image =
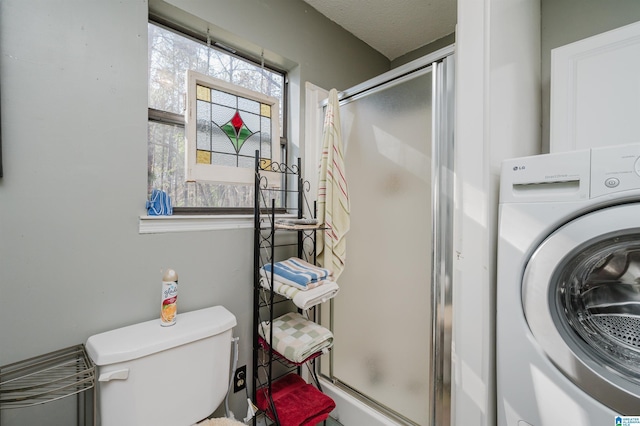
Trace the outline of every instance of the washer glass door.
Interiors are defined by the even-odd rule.
[[[613,371],[617,372],[633,382],[640,383],[640,233],[621,236],[604,236],[602,241],[578,251],[560,271],[557,281],[557,292],[558,312],[565,314],[560,317],[582,340],[577,340],[594,351],[604,364]]]
[[[537,342],[557,367],[572,381],[590,395],[621,414],[637,414],[640,403],[640,204],[627,204],[595,211],[571,221],[551,234],[535,251],[526,268],[523,280],[523,304],[528,324]]]

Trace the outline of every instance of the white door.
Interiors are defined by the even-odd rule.
[[[552,50],[551,83],[550,152],[558,152],[587,148],[640,142],[640,34],[640,22],[638,22]]]
[[[351,225],[347,237],[346,267],[339,279],[340,294],[321,308],[321,323],[334,331],[334,343],[330,357],[322,357],[320,372],[338,386],[405,425],[449,424],[450,363],[451,331],[450,326],[451,220],[453,159],[452,111],[453,59],[448,57],[439,62],[424,61],[423,65],[392,77],[380,76],[381,83],[354,90],[352,96],[340,99],[340,112],[345,156],[345,172],[349,188]],[[311,181],[317,157],[306,153],[306,179]]]

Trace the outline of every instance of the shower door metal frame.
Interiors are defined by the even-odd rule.
[[[455,45],[451,45],[344,91],[339,93],[339,102],[341,106],[368,95],[393,86],[432,71],[433,99],[432,108],[432,183],[433,187],[432,200],[433,213],[432,232],[432,247],[439,250],[432,250],[431,297],[430,304],[432,309],[430,374],[433,384],[430,391],[429,419],[433,425],[450,426],[451,416],[450,398],[451,394],[452,316],[453,221],[454,175],[454,130],[455,68],[454,51]],[[414,425],[415,423],[395,411],[376,402],[334,377],[332,355],[330,355],[329,377],[323,376],[345,391],[391,417],[404,423]],[[333,315],[334,303],[331,299],[329,325],[334,330]]]
[[[432,175],[434,216],[432,225],[433,229],[432,300],[432,342],[431,375],[433,381],[430,411],[431,424],[447,426],[451,423],[451,402],[452,294],[453,247],[454,173],[454,108],[455,88],[454,84],[455,64],[453,55],[433,64],[434,70],[433,75],[434,83],[433,170]]]

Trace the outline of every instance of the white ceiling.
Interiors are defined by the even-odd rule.
[[[309,5],[384,55],[391,61],[407,53],[454,32],[456,21],[456,0],[304,0]]]

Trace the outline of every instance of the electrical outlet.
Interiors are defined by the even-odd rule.
[[[237,368],[234,375],[234,393],[238,392],[246,388],[246,366],[242,366],[238,368]]]

